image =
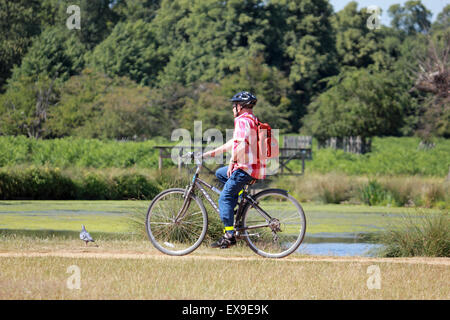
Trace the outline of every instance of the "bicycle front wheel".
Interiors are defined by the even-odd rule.
[[[197,249],[203,240],[207,232],[208,220],[206,209],[200,199],[191,193],[186,211],[180,219],[175,219],[183,205],[185,189],[169,189],[162,192],[154,198],[148,210],[146,218],[146,229],[149,239],[156,248],[162,252],[169,255],[186,255]]]
[[[306,220],[304,212],[301,206],[296,199],[283,190],[277,189],[269,189],[261,192],[252,197],[257,201],[259,209],[260,208],[273,219],[268,221],[257,209],[249,204],[245,209],[243,223],[244,234],[243,235],[247,243],[252,250],[263,257],[274,258],[283,258],[297,250],[304,238],[306,229]]]

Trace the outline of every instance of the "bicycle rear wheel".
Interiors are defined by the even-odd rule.
[[[243,235],[247,243],[252,250],[263,257],[274,258],[283,258],[297,250],[303,240],[306,229],[306,220],[304,212],[301,206],[296,199],[283,190],[277,189],[267,189],[252,197],[258,202],[258,206],[268,214],[273,220],[267,221],[257,210],[249,204],[244,210],[243,223],[244,232]],[[272,226],[262,226],[270,223]]]
[[[156,248],[162,252],[169,255],[186,255],[197,249],[203,240],[207,232],[208,220],[207,213],[201,200],[192,194],[190,195],[189,204],[185,214],[182,218],[177,221],[175,219],[183,204],[185,191],[184,189],[168,189],[156,196],[149,207],[146,219],[146,229],[149,239]]]

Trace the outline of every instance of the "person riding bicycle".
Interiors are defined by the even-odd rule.
[[[204,153],[202,157],[214,157],[218,154],[231,150],[231,157],[229,165],[217,169],[215,176],[225,185],[218,200],[220,217],[224,225],[224,234],[218,241],[211,244],[212,248],[227,248],[236,244],[234,225],[234,209],[238,201],[239,193],[245,185],[256,179],[265,179],[265,163],[257,161],[257,126],[258,120],[253,113],[253,108],[257,102],[257,98],[251,92],[243,91],[234,95],[230,100],[233,104],[234,124],[233,138],[223,145],[211,151]]]

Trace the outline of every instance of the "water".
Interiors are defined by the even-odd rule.
[[[362,238],[363,234],[345,233],[321,233],[317,234],[306,236],[304,241],[297,251],[302,254],[335,256],[373,256],[375,250],[382,246],[379,244],[369,243]]]
[[[372,251],[382,246],[377,244],[361,243],[303,243],[299,248],[298,252],[304,254],[316,255],[339,256],[374,256]]]

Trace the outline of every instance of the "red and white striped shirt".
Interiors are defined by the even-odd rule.
[[[235,125],[233,135],[232,159],[236,159],[236,161],[233,165],[232,171],[239,169],[243,170],[255,179],[264,179],[266,174],[266,162],[264,161],[259,162],[257,155],[258,150],[257,147],[257,125],[258,119],[252,114],[246,112],[235,118],[234,123]],[[243,152],[236,153],[238,149],[244,148]],[[237,154],[237,159],[235,158],[235,154]]]

